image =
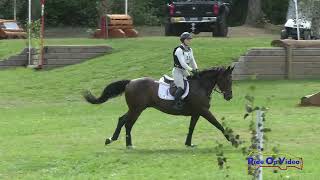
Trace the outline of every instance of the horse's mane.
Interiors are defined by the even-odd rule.
[[[199,73],[200,78],[207,74],[211,73],[214,74],[218,74],[220,72],[225,70],[225,67],[210,67],[212,68],[208,68],[201,71]],[[198,79],[198,77],[193,75],[191,75],[187,78],[190,80],[194,79]]]

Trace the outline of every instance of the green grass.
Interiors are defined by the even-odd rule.
[[[9,57],[13,55],[19,54],[23,49],[25,46],[27,42],[28,41],[22,40],[0,40],[0,60],[2,60]]]
[[[245,158],[238,149],[231,147],[220,133],[205,120],[201,118],[195,130],[193,142],[199,145],[196,149],[185,149],[184,144],[190,118],[166,115],[153,109],[146,110],[139,119],[133,129],[133,142],[137,149],[125,150],[124,130],[118,141],[105,148],[104,143],[105,138],[111,136],[114,130],[119,116],[126,112],[127,108],[123,97],[114,99],[100,106],[96,106],[85,103],[81,96],[81,91],[88,88],[98,95],[109,82],[117,80],[145,76],[158,78],[165,73],[170,74],[172,63],[172,49],[177,43],[177,38],[147,38],[102,40],[86,39],[49,39],[46,44],[109,44],[115,49],[113,53],[81,64],[48,71],[34,71],[30,69],[20,68],[0,71],[0,179],[192,179],[224,179],[225,173],[218,169],[215,154],[216,141],[223,142],[230,167],[230,179],[250,179],[246,172],[247,167]],[[234,83],[234,99],[228,103],[219,95],[214,94],[211,109],[219,120],[224,116],[227,124],[248,141],[250,136],[248,129],[249,120],[243,120],[245,96],[249,91],[249,86],[254,85],[258,88],[255,92],[258,104],[269,106],[266,125],[273,130],[268,135],[269,141],[266,145],[266,152],[279,143],[281,152],[303,157],[305,165],[303,171],[290,169],[274,175],[270,169],[264,169],[265,179],[281,179],[280,175],[287,176],[291,179],[318,179],[320,166],[319,143],[319,108],[311,107],[298,107],[299,97],[319,91],[320,87],[320,80],[305,80],[293,81],[280,80],[276,81],[239,81]],[[218,65],[228,65],[235,58],[246,52],[247,48],[268,46],[271,39],[265,38],[250,39],[246,38],[225,39],[197,38],[193,40],[193,48],[200,68]],[[1,41],[0,58],[19,51],[19,47],[23,47],[25,41]],[[272,101],[266,102],[267,97],[271,97]]]

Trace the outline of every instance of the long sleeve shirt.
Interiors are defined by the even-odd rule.
[[[176,49],[175,54],[177,57],[182,67],[186,70],[192,71],[194,69],[198,69],[193,53],[192,49],[190,47],[186,47],[186,46],[182,44],[182,45],[184,48],[185,49],[180,48],[180,47]]]

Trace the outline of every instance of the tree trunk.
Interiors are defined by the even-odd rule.
[[[259,19],[261,19],[263,14],[262,11],[262,7],[261,0],[249,0],[248,3],[248,9],[246,21],[246,24],[251,25],[257,25]]]
[[[320,37],[320,1],[315,1],[312,7],[313,7],[312,16],[312,27],[311,32],[312,30],[312,35],[317,39],[319,39]]]
[[[108,0],[99,0],[98,6],[97,8],[99,15],[97,21],[98,27],[100,27],[101,20],[102,16],[106,15],[108,12],[107,6],[108,4]]]
[[[109,5],[108,2],[108,0],[99,0],[98,11],[100,17],[106,14],[107,14],[108,10],[107,5]]]

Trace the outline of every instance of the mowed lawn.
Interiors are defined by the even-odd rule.
[[[247,174],[247,163],[240,150],[233,147],[227,142],[221,133],[202,118],[195,129],[193,142],[199,146],[193,149],[185,148],[184,143],[188,129],[189,117],[167,115],[153,109],[145,110],[135,125],[132,133],[135,149],[129,151],[125,147],[125,136],[123,130],[118,141],[108,146],[104,146],[104,139],[112,135],[119,117],[127,111],[124,96],[113,99],[102,105],[87,104],[81,97],[81,92],[87,88],[98,96],[109,82],[124,79],[132,79],[144,76],[150,76],[158,79],[163,74],[170,74],[172,63],[172,50],[178,43],[177,38],[157,37],[148,38],[102,40],[86,39],[48,39],[46,44],[108,44],[114,48],[114,53],[76,65],[48,71],[34,71],[30,69],[20,68],[0,71],[0,179],[148,179],[225,179],[225,174],[229,173],[229,179],[251,179]],[[273,130],[267,134],[268,140],[265,145],[266,152],[270,152],[273,146],[280,146],[280,152],[302,157],[304,161],[304,170],[291,169],[274,174],[271,169],[264,169],[264,179],[319,179],[320,159],[319,151],[320,147],[320,109],[315,107],[298,107],[299,101],[302,96],[320,91],[320,80],[277,80],[275,81],[235,81],[233,87],[234,97],[229,103],[216,93],[213,97],[211,109],[219,120],[224,117],[226,123],[248,143],[250,141],[249,120],[243,120],[245,101],[244,96],[250,92],[249,87],[253,85],[257,88],[254,93],[258,104],[270,107],[265,125]],[[202,38],[193,39],[193,48],[200,69],[212,66],[227,65],[251,47],[269,47],[271,38]],[[5,57],[21,50],[26,42],[22,40],[0,41],[0,57]],[[217,165],[215,148],[217,141],[223,143],[225,152],[230,168],[228,172],[219,170]]]

